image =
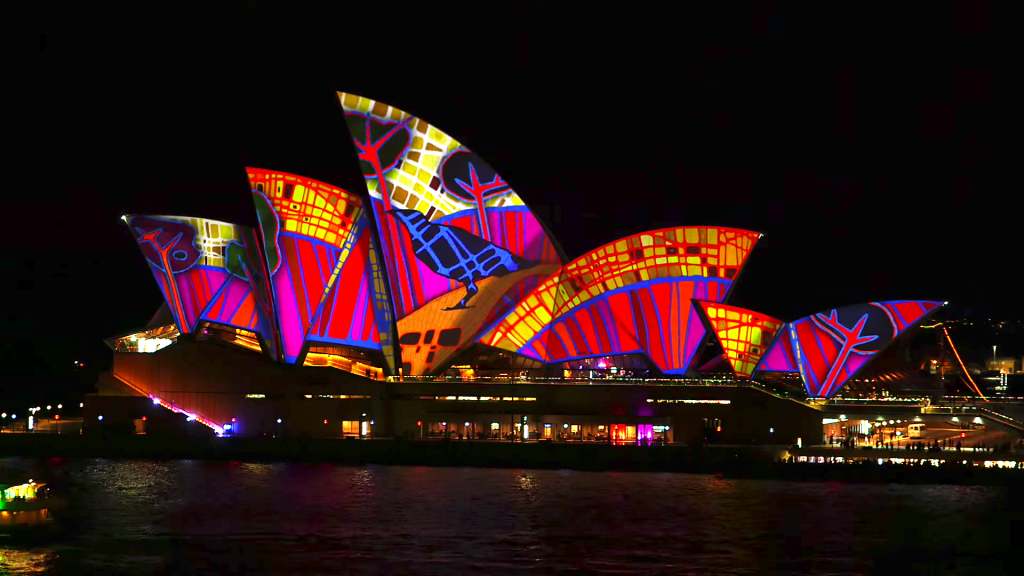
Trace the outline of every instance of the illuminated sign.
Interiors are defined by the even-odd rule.
[[[246,394],[246,398],[249,399],[262,399],[266,398],[266,394]]]

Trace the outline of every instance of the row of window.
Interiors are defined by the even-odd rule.
[[[305,399],[370,399],[371,395],[344,395],[304,394],[301,396]],[[251,393],[245,395],[246,399],[251,399],[255,400],[271,398],[274,399],[280,399],[284,397],[284,395],[270,395],[259,393]]]
[[[418,400],[432,400],[455,401],[535,401],[538,399],[534,397],[518,397],[464,396],[419,396]]]
[[[649,399],[645,400],[649,403],[668,403],[675,404],[673,403],[696,404],[719,404],[726,405],[731,404],[731,400],[721,400],[699,399]]]

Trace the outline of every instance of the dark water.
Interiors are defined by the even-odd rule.
[[[602,573],[625,574],[1021,574],[1021,557],[1011,547],[1024,533],[1018,520],[1019,496],[999,487],[860,485],[733,480],[700,475],[636,473],[238,463],[192,461],[30,460],[0,460],[7,474],[19,469],[68,481],[75,530],[55,542],[33,547],[0,543],[0,574],[39,573],[96,574],[517,574]]]

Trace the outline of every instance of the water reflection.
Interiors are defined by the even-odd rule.
[[[43,548],[17,549],[6,546],[0,546],[0,575],[33,574],[40,574],[51,573],[56,569],[58,553],[54,549]]]
[[[245,462],[241,463],[237,463],[231,462],[231,466],[237,466],[242,471],[254,475],[264,475],[273,472],[275,468],[275,464],[263,463],[249,463]]]
[[[538,482],[536,478],[529,472],[521,472],[517,471],[517,475],[515,478],[520,495],[532,501],[537,496]]]
[[[569,571],[655,573],[756,573],[845,574],[870,573],[881,562],[909,573],[963,571],[999,574],[1006,551],[1012,550],[1009,506],[1017,501],[1002,488],[980,487],[858,485],[730,480],[700,475],[454,468],[261,464],[219,462],[70,460],[64,463],[72,497],[70,516],[78,528],[56,543],[25,554],[42,554],[66,573],[141,574],[237,574],[410,573],[473,574]],[[901,565],[899,558],[911,558],[922,566]]]

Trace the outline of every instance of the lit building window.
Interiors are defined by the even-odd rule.
[[[695,399],[647,399],[647,403],[670,403],[699,404],[717,404],[726,405],[731,404],[731,400],[717,400]]]
[[[172,324],[120,337],[106,340],[107,344],[116,352],[131,353],[153,353],[175,343],[179,334],[177,327]]]
[[[369,359],[358,357],[361,353],[354,350],[339,346],[321,347],[317,346],[310,349],[305,358],[304,365],[309,366],[331,367],[374,380],[384,380],[384,373],[382,368],[372,365]]]

